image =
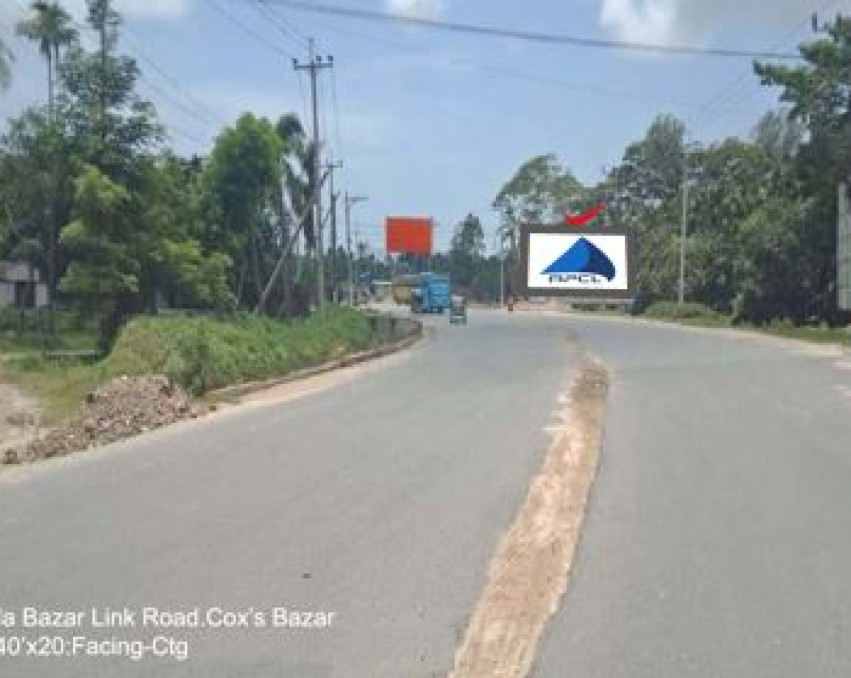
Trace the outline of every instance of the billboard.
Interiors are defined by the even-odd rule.
[[[837,244],[837,277],[838,309],[845,311],[851,311],[851,213],[849,213],[849,202],[846,184],[840,184],[839,191],[838,225]]]
[[[526,227],[521,233],[522,278],[521,283],[526,294],[537,296],[562,296],[582,300],[605,300],[620,301],[633,299],[635,286],[634,242],[632,236],[624,230],[611,226],[602,225],[587,229],[570,229],[563,225]]]
[[[429,217],[387,217],[385,226],[386,230],[386,250],[387,254],[398,253],[428,255],[432,253],[433,235],[433,220]]]

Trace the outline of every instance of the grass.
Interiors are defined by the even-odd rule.
[[[779,337],[819,343],[829,343],[847,345],[851,344],[851,335],[846,329],[824,326],[815,327],[807,326],[799,326],[787,320],[776,320],[766,325],[757,325],[750,323],[735,323],[732,316],[719,313],[701,304],[692,303],[680,305],[673,302],[662,302],[649,306],[643,315],[646,317],[690,326],[714,328],[726,328],[730,327]]]
[[[696,303],[679,304],[675,302],[657,302],[647,308],[642,317],[694,327],[717,328],[735,328],[779,337],[821,343],[851,345],[851,334],[847,329],[824,326],[817,327],[799,326],[787,320],[777,320],[767,325],[757,325],[749,323],[734,323],[733,316],[720,313],[704,305]],[[616,311],[610,311],[601,307],[590,306],[577,309],[587,313],[611,315],[620,314]]]
[[[851,345],[851,332],[843,328],[833,328],[826,326],[817,327],[805,326],[797,326],[787,321],[776,321],[768,325],[758,326],[748,324],[737,326],[740,328],[780,337],[820,343],[829,343],[847,345]]]
[[[96,388],[105,379],[105,373],[100,366],[88,364],[75,360],[46,360],[38,354],[10,360],[3,367],[12,380],[37,398],[42,406],[44,423],[49,426],[65,419],[77,409],[87,394]]]
[[[62,420],[82,402],[86,394],[111,377],[124,375],[164,374],[196,396],[214,389],[242,382],[283,375],[299,369],[342,357],[349,353],[369,348],[390,339],[386,332],[373,331],[374,324],[363,313],[343,308],[331,308],[325,313],[297,323],[286,323],[270,319],[247,316],[225,321],[208,318],[160,317],[139,317],[132,320],[123,328],[109,356],[93,365],[67,360],[53,361],[36,354],[7,360],[7,370],[15,381],[41,399],[51,421]]]
[[[53,332],[48,331],[50,324],[47,309],[24,311],[8,308],[0,308],[0,358],[5,354],[24,354],[37,353],[45,350],[60,351],[64,350],[68,351],[91,350],[97,346],[97,322],[83,322],[78,316],[66,311],[55,311],[53,318]]]

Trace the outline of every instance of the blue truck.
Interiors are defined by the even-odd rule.
[[[442,313],[451,306],[451,288],[450,277],[444,274],[424,273],[419,276],[418,282],[411,289],[411,312],[416,313]]]

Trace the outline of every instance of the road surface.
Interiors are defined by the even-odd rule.
[[[501,534],[512,521],[549,446],[548,430],[581,352],[588,349],[608,363],[612,384],[601,468],[567,595],[545,632],[533,673],[538,676],[838,676],[851,675],[851,443],[851,373],[841,359],[783,343],[611,320],[472,310],[468,327],[452,327],[441,317],[421,346],[336,386],[286,402],[253,406],[164,430],[98,452],[0,476],[0,609],[84,610],[152,607],[164,611],[220,610],[270,614],[273,607],[329,613],[328,629],[160,629],[84,628],[47,634],[145,640],[157,635],[188,642],[190,659],[0,659],[0,676],[165,676],[444,677],[487,578],[488,564]],[[0,633],[33,637],[39,629],[1,628]]]
[[[839,678],[851,676],[851,360],[830,350],[752,336],[600,321],[573,323],[577,339],[593,347],[613,371],[604,451],[566,601],[546,632],[534,674],[539,677],[628,678],[802,677]]]

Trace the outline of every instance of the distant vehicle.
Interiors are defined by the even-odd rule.
[[[419,284],[411,287],[411,312],[416,313],[442,313],[450,307],[451,295],[451,285],[449,276],[444,274],[424,273],[420,275]]]
[[[466,301],[463,296],[457,295],[452,295],[450,305],[449,316],[450,324],[455,324],[457,323],[467,325],[467,318]]]
[[[419,286],[421,282],[421,274],[398,275],[392,282],[392,297],[397,304],[404,305],[410,305],[413,288]]]

